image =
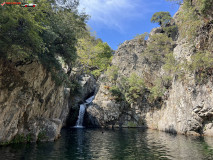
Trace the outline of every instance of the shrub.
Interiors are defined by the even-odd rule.
[[[112,86],[109,90],[111,93],[113,97],[115,97],[116,102],[117,101],[119,101],[123,100],[123,95],[121,91],[118,87],[114,86]]]
[[[75,2],[75,5],[64,8],[57,6],[53,7],[53,3],[45,0],[41,0],[38,7],[32,10],[29,8],[24,9],[19,6],[15,6],[0,8],[0,52],[0,56],[2,56],[6,59],[13,60],[21,62],[24,64],[29,61],[36,60],[40,61],[47,70],[49,72],[54,73],[53,77],[58,77],[53,80],[58,80],[57,84],[62,85],[59,81],[61,75],[58,75],[62,69],[61,65],[56,57],[59,55],[63,61],[65,63],[71,68],[76,60],[77,59],[76,48],[77,38],[85,29],[86,25],[85,21],[87,16],[83,14],[76,12],[77,7]],[[71,0],[69,4],[74,4],[74,0]],[[67,81],[63,81],[64,84]]]
[[[213,56],[210,52],[206,51],[202,52],[199,52],[195,54],[191,57],[191,64],[190,62],[187,66],[188,71],[193,72],[195,72],[196,79],[199,84],[205,83],[210,75],[212,75],[213,67]]]
[[[137,127],[137,124],[131,121],[130,120],[127,124],[127,125],[129,128],[133,128]]]
[[[190,65],[189,66],[189,70],[194,71],[199,71],[204,70],[213,66],[213,56],[210,52],[206,51],[207,52],[203,51],[205,52],[199,52],[193,55],[192,55],[191,59],[192,61]]]
[[[200,12],[201,12],[203,16],[207,16],[208,14],[212,14],[213,2],[213,0],[200,0],[198,1],[198,5],[200,8]]]
[[[96,40],[95,37],[90,36],[90,34],[89,32],[81,38],[78,39],[77,47],[78,59],[78,63],[79,61],[83,69],[86,69],[86,72],[93,74],[96,78],[99,77],[102,72],[107,69],[107,68],[110,64],[112,59],[113,52],[112,50],[107,43],[104,43],[99,39]]]
[[[165,65],[164,63],[163,68],[166,72],[167,70],[167,73],[171,75],[173,74],[177,74],[180,70],[180,62],[176,61],[176,60],[172,52],[170,53],[165,55]]]
[[[188,41],[193,42],[197,34],[197,30],[198,30],[202,23],[202,21],[197,12],[197,10],[193,5],[192,7],[191,2],[187,1],[185,1],[182,8],[183,8],[183,11],[178,15],[178,19],[179,23],[178,24],[179,32],[181,37],[184,38],[186,37]]]
[[[129,78],[126,79],[127,81],[126,85],[128,85],[124,88],[128,88],[126,90],[125,96],[127,101],[131,103],[134,103],[135,100],[141,96],[142,96],[145,91],[145,87],[144,80],[138,76],[137,75],[136,73],[132,73]]]
[[[38,135],[37,140],[39,142],[46,139],[47,137],[46,132],[44,131],[40,131]]]
[[[82,87],[79,83],[78,81],[74,80],[73,80],[69,83],[70,85],[69,84],[70,90],[71,97],[72,96],[80,95],[81,94],[80,90],[81,92]]]
[[[173,48],[173,43],[172,39],[167,36],[168,35],[162,34],[156,34],[150,37],[150,41],[147,46],[144,56],[152,63],[158,66],[160,66],[164,64],[165,63],[165,59],[166,55],[172,52]]]
[[[13,139],[13,140],[6,142],[0,144],[1,145],[7,145],[12,144],[25,143],[33,141],[32,140],[32,134],[30,133],[26,135],[22,134],[17,134]]]
[[[144,43],[146,39],[147,40],[149,36],[149,33],[145,32],[146,33],[136,35],[134,38],[135,39],[136,39],[139,41],[137,42],[141,44]]]
[[[108,81],[115,82],[117,80],[118,74],[118,67],[114,65],[110,66],[107,68],[106,74],[108,76],[106,77],[110,80]]]
[[[150,93],[148,100],[149,98],[149,101],[153,103],[155,101],[163,97],[164,93],[166,90],[166,89],[163,84],[162,79],[158,79],[154,82],[154,86],[150,88],[150,91],[151,95]]]
[[[173,26],[164,27],[163,29],[165,33],[168,37],[172,37],[172,38],[176,36],[178,32],[178,27],[175,25],[171,25]]]

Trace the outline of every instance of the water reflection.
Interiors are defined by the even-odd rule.
[[[32,160],[36,159],[41,160],[57,159],[68,160],[78,160],[82,159],[85,160],[89,159],[100,160],[137,160],[146,159],[150,160],[157,159],[188,159],[186,160],[194,159],[192,160],[201,159],[213,159],[213,138],[209,137],[199,137],[176,135],[176,136],[162,132],[154,131],[150,130],[134,129],[118,129],[112,130],[90,129],[67,129],[62,131],[62,137],[58,141],[54,142],[26,144],[13,145],[6,147],[0,147],[0,155],[2,160],[23,159]]]

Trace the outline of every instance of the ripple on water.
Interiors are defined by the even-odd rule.
[[[68,160],[105,160],[137,160],[146,159],[150,160],[157,159],[185,159],[189,160],[204,159],[213,159],[213,138],[209,137],[201,138],[203,137],[197,137],[177,135],[173,135],[162,132],[149,130],[137,129],[120,129],[110,130],[81,128],[81,129],[72,128],[70,129],[63,129],[61,138],[55,142],[37,143],[12,145],[5,147],[0,147],[0,155],[2,160],[12,160],[23,159],[32,160],[36,159],[41,160],[59,160],[57,159]]]

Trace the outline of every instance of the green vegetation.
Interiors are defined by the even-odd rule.
[[[166,26],[169,22],[170,24],[170,22],[172,18],[169,12],[157,12],[152,16],[151,21],[153,23],[157,23],[162,27]]]
[[[153,85],[150,89],[150,93],[151,93],[148,98],[148,99],[150,102],[154,102],[156,100],[160,100],[163,96],[166,90],[165,85],[164,87],[162,79],[157,79],[156,81],[155,79],[154,86]]]
[[[168,26],[163,28],[163,30],[168,37],[175,37],[178,33],[178,29],[177,25],[171,25],[173,26]]]
[[[121,91],[118,87],[114,86],[110,87],[109,91],[110,91],[112,95],[115,99],[117,102],[118,100],[118,102],[123,100],[123,95]]]
[[[145,91],[145,87],[144,80],[137,75],[136,73],[132,73],[129,78],[125,77],[122,77],[118,82],[119,89],[117,86],[115,86],[111,87],[109,91],[111,92],[112,96],[114,96],[117,101],[125,100],[126,101],[129,103],[134,103],[137,99],[143,95]]]
[[[195,73],[195,77],[198,84],[203,84],[207,82],[208,81],[208,77],[212,75],[213,73],[213,56],[211,52],[206,51],[204,52],[199,52],[193,55],[192,55],[191,59],[191,63],[188,63],[185,68],[190,72]]]
[[[23,64],[29,61],[36,60],[40,61],[46,68],[49,71],[53,74],[53,78],[58,81],[61,81],[58,85],[62,84],[66,79],[63,74],[62,79],[60,73],[62,69],[61,65],[56,57],[61,56],[64,61],[70,68],[77,57],[75,46],[77,41],[76,38],[78,31],[85,28],[85,22],[86,16],[78,14],[75,10],[77,6],[72,2],[74,4],[72,8],[62,8],[54,6],[54,10],[51,6],[51,3],[45,0],[39,1],[38,7],[32,8],[23,8],[19,6],[15,5],[8,7],[1,7],[0,10],[1,17],[0,18],[0,46],[1,44],[0,52],[0,56],[5,58],[14,62],[21,62]]]
[[[213,0],[196,0],[198,1],[185,0],[182,7],[183,10],[179,13],[178,18],[179,24],[178,22],[178,27],[181,38],[186,38],[187,41],[191,44],[193,44],[196,49],[196,51],[191,57],[191,61],[185,59],[178,63],[170,56],[171,63],[168,61],[164,67],[168,69],[172,72],[180,77],[182,77],[187,73],[195,73],[195,78],[197,83],[199,84],[203,84],[208,81],[208,77],[212,75],[212,65],[213,59],[212,55],[211,48],[206,47],[206,44],[210,46],[211,42],[211,38],[208,41],[208,37],[211,37],[212,37],[213,33],[213,27],[211,27],[211,23],[208,17],[212,16]],[[201,36],[206,36],[204,41],[201,37],[201,40],[198,36],[198,34]],[[208,28],[208,30],[205,29]],[[171,64],[173,63],[174,65]]]
[[[32,141],[32,134],[26,134],[28,135],[21,134],[17,134],[13,139],[13,140],[6,142],[1,143],[0,145],[5,145],[14,144],[23,143],[27,143]]]
[[[199,52],[197,53],[191,57],[192,61],[189,65],[189,69],[192,71],[198,72],[199,71],[205,70],[212,67],[213,65],[213,55],[209,52]]]
[[[16,135],[12,141],[10,142],[12,143],[16,143],[14,144],[26,142],[31,142],[32,138],[31,136],[33,135],[29,134],[25,136],[24,134],[19,134],[21,135]]]
[[[173,40],[166,35],[164,34],[154,34],[154,35],[150,37],[150,43],[148,43],[144,54],[149,61],[153,64],[159,67],[160,66],[164,64],[165,62],[166,55],[172,52],[173,48]]]
[[[38,61],[44,65],[48,72],[51,72],[52,77],[58,86],[64,84],[69,87],[74,87],[73,90],[75,90],[76,85],[70,81],[67,74],[63,71],[62,67],[69,68],[69,74],[73,67],[74,67],[80,62],[87,72],[94,74],[95,76],[99,76],[102,71],[106,69],[111,61],[112,51],[108,45],[90,35],[85,22],[88,18],[86,14],[79,13],[77,9],[79,2],[78,0],[71,0],[68,6],[62,7],[55,5],[53,1],[41,0],[36,8],[24,8],[18,5],[13,5],[9,7],[0,7],[0,15],[1,13],[0,22],[0,57],[19,64],[24,64],[31,61]]]
[[[164,64],[163,68],[170,73],[176,71],[178,68],[178,64],[176,60],[175,61],[175,57],[174,57],[172,52],[166,55],[166,57],[165,66]]]
[[[197,32],[202,22],[197,12],[196,8],[189,3],[189,1],[185,1],[183,7],[182,6],[183,10],[179,15],[178,18],[180,20],[180,24],[179,22],[178,25],[180,36],[184,38],[185,36],[188,41],[193,42],[197,34]]]
[[[191,42],[193,42],[199,30],[204,23],[208,23],[209,21],[208,15],[213,16],[212,12],[213,4],[213,0],[200,0],[194,1],[192,4],[192,0],[185,0],[183,4],[182,9],[183,9],[178,16],[179,22],[178,26],[180,33],[180,34],[183,38],[185,37]]]
[[[106,70],[109,65],[111,62],[112,58],[112,54],[113,52],[106,42],[104,43],[99,39],[96,40],[95,37],[90,36],[87,32],[85,37],[79,39],[78,42],[77,47],[78,61],[86,72],[91,73],[96,77],[98,77],[101,73],[102,71]]]
[[[114,65],[110,66],[107,68],[107,69],[106,73],[107,77],[110,82],[115,83],[117,79],[118,75],[118,67]]]
[[[145,91],[145,87],[144,80],[137,75],[138,74],[132,73],[128,79],[127,77],[127,84],[126,89],[127,87],[127,91],[125,95],[126,96],[126,100],[129,102],[134,103],[135,100],[141,96],[142,96]]]
[[[171,23],[170,23],[172,19],[172,18],[169,12],[155,12],[157,13],[153,14],[151,21],[151,22],[156,23],[157,23],[162,27],[163,31],[164,32],[165,32],[168,37],[174,37],[176,36],[178,32],[178,28],[175,24],[171,25]]]
[[[199,0],[198,3],[198,4],[200,7],[200,12],[201,12],[203,16],[207,16],[208,14],[212,14],[213,2],[213,0]]]
[[[130,121],[127,123],[127,127],[132,128],[138,127],[137,126],[137,124],[132,121]]]
[[[39,142],[46,139],[47,138],[46,133],[45,131],[40,131],[38,135],[37,140]]]
[[[136,39],[138,40],[138,43],[143,44],[144,44],[144,42],[148,39],[149,35],[150,34],[146,32],[142,34],[138,34],[133,38]]]

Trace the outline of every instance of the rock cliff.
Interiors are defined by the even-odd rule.
[[[11,62],[0,59],[0,64],[0,122],[0,142],[8,142],[15,138],[23,138],[28,137],[30,141],[43,140],[53,140],[57,138],[60,134],[61,127],[62,127],[69,111],[68,103],[69,93],[69,89],[64,88],[63,86],[59,87],[56,86],[50,75],[38,61],[31,61],[25,64],[19,64],[9,61]]]
[[[116,78],[116,82],[106,81],[107,73],[103,74],[99,79],[99,88],[92,106],[87,109],[88,118],[91,126],[113,127],[142,127],[142,126],[163,131],[175,133],[199,135],[213,135],[213,110],[212,103],[213,93],[212,74],[208,74],[208,80],[204,83],[198,83],[196,79],[196,72],[190,73],[186,71],[184,78],[180,78],[180,75],[175,75],[168,86],[166,90],[159,100],[155,101],[155,103],[150,103],[147,99],[147,95],[146,91],[140,98],[136,98],[134,102],[128,103],[114,99],[109,88],[116,84],[120,88],[121,88],[118,83],[123,76],[129,77],[132,73],[135,73],[146,81],[146,83],[151,85],[153,81],[157,77],[162,77],[166,75],[164,68],[160,65],[156,63],[149,63],[143,55],[148,43],[150,43],[150,39],[142,43],[136,39],[125,41],[117,50],[112,61],[112,66],[118,66],[118,74]],[[212,27],[203,27],[204,29],[196,36],[198,37],[193,40],[200,44],[195,46],[185,38],[177,34],[173,37],[174,43],[172,47],[174,57],[176,61],[180,62],[185,60],[189,62],[192,60],[192,56],[198,51],[199,46],[203,43],[207,44],[208,51],[213,52],[212,43],[212,36],[206,36],[205,42],[202,42],[202,36],[210,34],[212,31]],[[152,31],[150,35],[162,34],[162,28],[157,28]],[[177,17],[182,11],[182,7],[174,17],[174,23],[179,23]],[[210,20],[206,26],[213,25]]]
[[[6,144],[12,142],[18,143],[24,141],[52,141],[56,139],[60,136],[60,131],[63,126],[74,126],[78,116],[79,104],[83,102],[87,98],[94,93],[96,86],[96,81],[92,76],[81,73],[77,75],[72,73],[70,79],[79,83],[79,87],[75,92],[63,86],[57,86],[51,75],[39,61],[29,61],[21,64],[20,61],[8,61],[4,59],[0,59],[0,144]]]

